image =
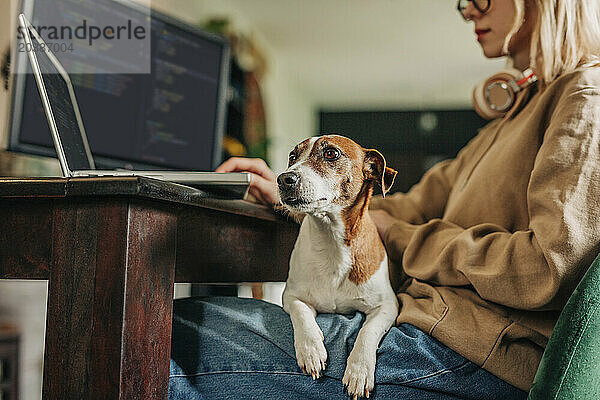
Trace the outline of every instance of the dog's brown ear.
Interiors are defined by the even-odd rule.
[[[363,170],[365,179],[376,181],[381,187],[383,196],[388,192],[393,184],[397,171],[386,166],[386,162],[384,157],[379,151],[372,149],[365,151]]]
[[[383,184],[382,188],[383,196],[390,190],[394,182],[396,176],[398,172],[390,167],[386,167],[383,179]]]

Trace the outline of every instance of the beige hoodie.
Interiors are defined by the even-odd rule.
[[[384,209],[396,219],[384,236],[384,244],[393,263],[402,266],[404,281],[398,295],[401,307],[396,323],[409,323],[428,333],[463,356],[516,387],[529,390],[544,349],[560,312],[577,284],[600,249],[600,67],[590,67],[567,74],[554,81],[544,91],[533,94],[523,109],[510,119],[492,121],[452,159],[436,164],[407,194],[399,193],[385,198],[375,197],[370,204],[370,209]]]

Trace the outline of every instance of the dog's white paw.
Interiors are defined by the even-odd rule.
[[[319,334],[310,335],[306,334],[300,337],[296,336],[294,343],[298,365],[304,372],[310,375],[315,379],[319,378],[321,375],[321,371],[325,369],[327,357],[327,352],[323,343],[323,336],[319,329]]]
[[[356,399],[359,397],[364,397],[369,398],[371,392],[375,383],[374,373],[375,375],[376,354],[363,351],[359,349],[353,349],[348,358],[344,375],[342,381],[350,396]]]

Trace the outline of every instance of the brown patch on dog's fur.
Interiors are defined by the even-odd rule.
[[[349,273],[348,279],[357,285],[367,282],[377,271],[380,267],[385,255],[385,249],[379,238],[376,228],[374,227],[374,233],[367,235],[362,235],[355,240],[352,245],[353,265]]]
[[[328,135],[321,137],[314,143],[309,156],[308,165],[321,175],[328,176],[332,173],[337,174],[345,173],[350,165],[350,160],[362,159],[362,148],[348,138]],[[322,154],[326,147],[335,147],[343,154],[338,160],[325,163]]]
[[[311,139],[312,138],[307,138],[298,144],[296,147],[297,152],[300,154],[303,152],[308,149],[308,145]]]
[[[368,206],[373,190],[373,181],[365,181],[361,190],[355,202],[351,207],[347,208],[342,211],[342,216],[344,220],[346,234],[345,243],[351,247],[352,261],[352,267],[349,273],[349,280],[358,285],[367,282],[370,278],[379,268],[385,256],[385,249],[380,239],[375,225],[368,214]]]
[[[308,148],[308,145],[310,141],[311,138],[309,138],[296,145],[292,151],[296,154],[298,160],[301,156],[303,152],[304,153]],[[288,169],[292,164],[294,163],[288,163]]]
[[[321,137],[316,140],[313,145],[308,156],[306,163],[311,168],[321,176],[325,176],[326,172],[326,166],[323,161],[321,157],[323,146],[323,138]]]

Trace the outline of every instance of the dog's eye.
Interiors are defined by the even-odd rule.
[[[296,161],[297,157],[294,153],[290,153],[289,155],[289,159],[288,161],[290,165]]]
[[[325,159],[329,161],[333,161],[337,160],[340,156],[340,151],[335,148],[331,147],[327,147],[329,148],[324,149],[323,155]]]

